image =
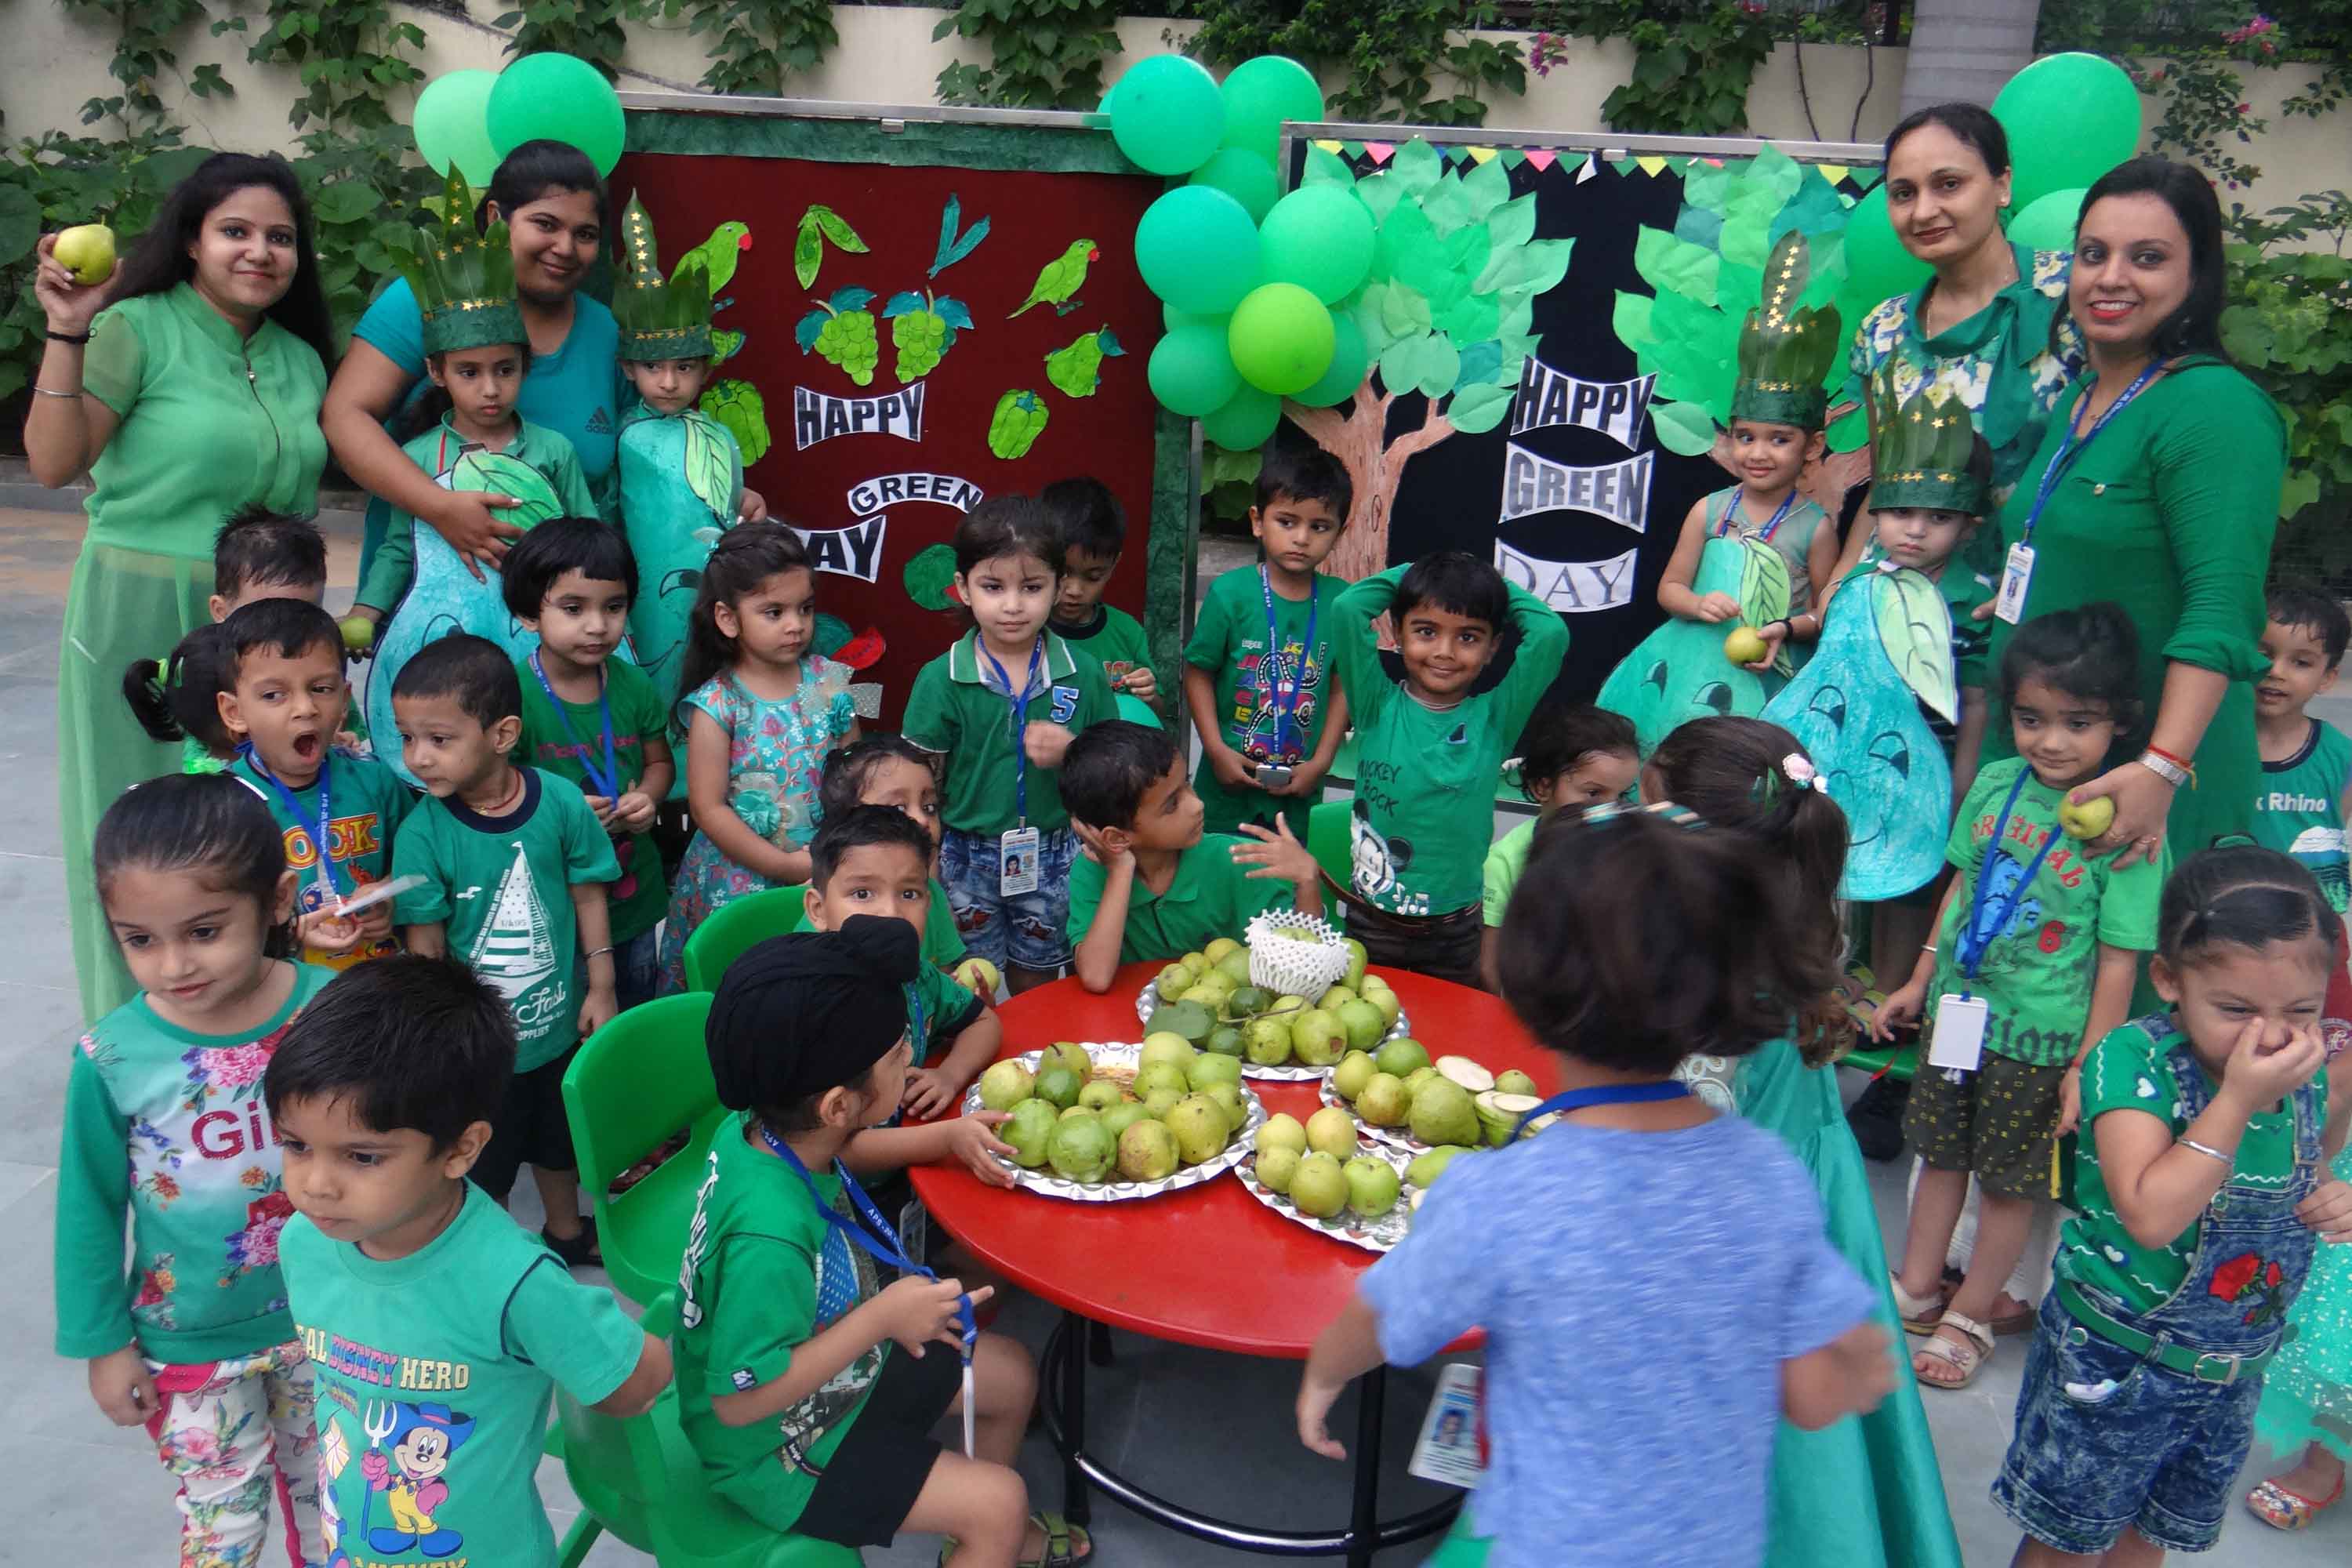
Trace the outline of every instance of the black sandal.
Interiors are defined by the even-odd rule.
[[[601,1267],[604,1261],[599,1249],[594,1220],[592,1216],[582,1216],[580,1233],[570,1238],[559,1238],[543,1227],[541,1235],[543,1243],[571,1268],[585,1266]]]

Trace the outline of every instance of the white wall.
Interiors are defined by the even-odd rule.
[[[1758,72],[1748,102],[1752,133],[1777,140],[1878,141],[1895,121],[1904,85],[1906,51],[1781,44]],[[0,36],[9,42],[0,68],[0,106],[11,141],[58,127],[78,132],[81,102],[110,91],[111,32],[89,12],[68,13],[54,0],[0,0]],[[817,69],[788,79],[788,96],[897,105],[930,105],[939,70],[954,59],[987,63],[985,45],[955,38],[933,44],[930,31],[946,12],[930,8],[847,5],[834,10],[841,41]],[[284,113],[297,89],[293,72],[248,64],[241,35],[210,38],[200,23],[176,42],[181,77],[158,83],[158,93],[196,142],[252,151],[290,147],[293,136]],[[2244,71],[2252,110],[2270,116],[2270,130],[2247,154],[2265,169],[2265,178],[2252,191],[2222,194],[2258,211],[2311,189],[2352,188],[2352,108],[2318,120],[2279,116],[2276,105],[2315,78],[2316,67]],[[1486,123],[1494,132],[1600,131],[1600,104],[1632,70],[1633,52],[1625,42],[1576,39],[1566,60],[1541,79],[1530,74],[1527,94],[1493,96]],[[635,90],[696,91],[711,40],[683,28],[633,25],[623,85]],[[498,68],[506,40],[485,26],[395,1],[394,12],[423,28],[428,43],[418,63],[428,76],[459,68]],[[1130,17],[1118,25],[1126,52],[1105,62],[1107,79],[1190,31],[1192,25]],[[238,91],[231,100],[193,99],[185,90],[185,73],[214,61]],[[501,0],[474,0],[478,14],[498,15]]]

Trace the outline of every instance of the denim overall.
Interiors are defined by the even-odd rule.
[[[2104,1551],[2130,1524],[2155,1544],[2179,1551],[2203,1551],[2217,1538],[2237,1473],[2250,1450],[2263,1366],[2282,1343],[2288,1309],[2309,1271],[2318,1237],[2294,1213],[2323,1178],[2324,1103],[2315,1083],[2287,1097],[2294,1121],[2294,1170],[2280,1188],[2247,1184],[2232,1173],[2201,1215],[2194,1255],[2182,1287],[2152,1310],[2134,1312],[2105,1291],[2065,1280],[2044,1299],[2021,1393],[2016,1432],[1992,1499],[2037,1538],[2062,1551],[2087,1554]],[[2160,1043],[2170,1036],[2169,1058],[2184,1116],[2192,1121],[2211,1101],[2212,1090],[2184,1035],[2164,1016],[2141,1022]],[[2071,1290],[2090,1309],[2153,1341],[2145,1350],[2129,1349],[2068,1309],[2061,1296]]]

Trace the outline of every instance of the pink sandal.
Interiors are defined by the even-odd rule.
[[[2252,1489],[2245,1499],[2247,1508],[2261,1521],[2274,1529],[2286,1531],[2307,1530],[2318,1514],[2337,1504],[2345,1494],[2345,1479],[2340,1473],[2334,1491],[2325,1500],[2312,1500],[2291,1490],[2273,1479],[2266,1479]]]

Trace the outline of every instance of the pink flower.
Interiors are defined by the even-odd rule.
[[[259,1083],[274,1053],[275,1037],[269,1040],[230,1047],[198,1047],[188,1054],[191,1068],[209,1088],[227,1089],[238,1089]]]

